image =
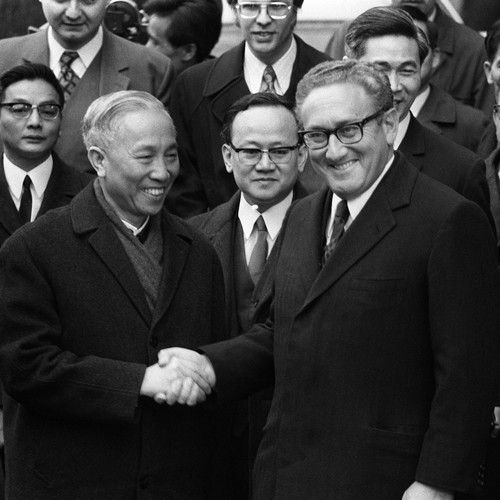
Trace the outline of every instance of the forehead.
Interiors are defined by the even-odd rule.
[[[312,91],[305,100],[301,108],[301,119],[305,129],[317,126],[333,126],[358,120],[374,112],[376,104],[375,98],[369,95],[361,85],[353,83],[343,82],[317,88]]]
[[[176,138],[175,128],[171,119],[165,112],[159,110],[146,109],[142,110],[125,111],[116,116],[115,121],[119,124],[114,135],[118,142],[124,141],[129,144],[133,143],[150,144],[157,143],[158,141],[163,142],[175,143]]]
[[[411,62],[419,63],[419,58],[418,45],[416,40],[404,36],[396,35],[388,35],[384,36],[370,38],[366,41],[364,53],[359,60],[373,62],[388,62],[392,63]]]
[[[30,102],[42,102],[50,100],[51,101],[59,102],[59,95],[52,85],[41,79],[37,79],[33,80],[21,80],[12,84],[4,90],[4,101],[19,100],[24,100]]]
[[[246,110],[242,111],[236,115],[233,121],[231,129],[233,138],[240,135],[249,138],[257,136],[287,136],[297,134],[297,124],[293,114],[290,110],[282,106],[252,106]]]

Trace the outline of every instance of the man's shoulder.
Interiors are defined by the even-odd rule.
[[[299,36],[295,35],[295,39],[297,43],[297,57],[310,62],[311,67],[326,61],[331,60],[331,57],[323,52],[320,51],[303,41]]]
[[[236,212],[238,205],[237,200],[235,200],[235,195],[228,201],[216,207],[212,210],[195,216],[189,219],[188,222],[209,237],[217,234],[224,225],[233,221],[236,216]]]
[[[57,175],[60,180],[62,185],[69,189],[78,190],[75,192],[78,192],[96,177],[86,172],[81,172],[67,165],[57,154],[53,152],[53,171],[52,175]]]

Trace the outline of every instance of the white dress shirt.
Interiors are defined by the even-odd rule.
[[[249,263],[252,251],[257,241],[258,231],[254,227],[255,223],[259,216],[263,217],[267,230],[268,255],[269,255],[281,230],[282,224],[288,209],[292,202],[294,192],[290,192],[287,197],[280,202],[261,213],[257,209],[257,205],[250,205],[241,193],[238,213],[238,217],[242,227],[243,231],[245,250],[246,262]]]
[[[408,112],[406,116],[403,120],[399,122],[398,127],[397,134],[393,146],[395,150],[399,148],[407,132],[409,126],[410,120],[410,112]]]
[[[43,200],[44,195],[53,167],[53,160],[51,155],[43,162],[28,172],[18,167],[9,160],[4,153],[3,160],[4,171],[11,197],[18,211],[20,207],[24,179],[28,174],[32,182],[30,190],[32,197],[32,209],[30,221],[32,221],[36,218]]]
[[[292,42],[286,53],[276,62],[272,66],[276,75],[275,88],[277,95],[284,95],[290,85],[292,71],[297,53],[297,44],[293,37]],[[264,71],[267,65],[258,59],[253,53],[246,42],[244,56],[244,77],[251,94],[259,92],[261,87]]]
[[[414,117],[418,117],[419,114],[428,98],[430,94],[430,86],[426,86],[428,87],[422,92],[418,94],[410,108],[410,110]]]
[[[346,232],[352,223],[359,214],[389,169],[394,159],[394,155],[392,154],[389,160],[386,164],[383,170],[373,184],[365,191],[357,197],[347,201],[347,204],[349,212],[349,216],[344,228]],[[341,199],[333,192],[329,219],[326,228],[326,242],[329,242],[333,231],[333,223],[337,206]]]
[[[102,46],[103,40],[103,30],[100,26],[95,36],[81,48],[77,50],[79,57],[75,59],[71,65],[71,69],[75,72],[77,76],[81,79],[88,68],[98,53]],[[47,31],[49,52],[49,65],[57,78],[59,78],[61,70],[60,60],[61,56],[66,49],[60,45],[58,41],[55,39],[52,27],[49,26]]]

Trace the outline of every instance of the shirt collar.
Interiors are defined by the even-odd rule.
[[[53,167],[53,159],[51,154],[46,160],[29,171],[25,171],[10,161],[4,153],[3,158],[4,171],[7,182],[12,193],[17,199],[21,198],[23,183],[26,175],[29,175],[31,179],[33,188],[37,197],[41,198],[46,190]]]
[[[289,87],[294,63],[297,53],[297,43],[293,36],[292,41],[290,46],[286,53],[277,61],[272,66],[276,75],[275,87],[278,94],[283,95]],[[264,71],[267,65],[257,58],[252,52],[248,43],[245,44],[244,69],[244,76],[251,93],[256,93],[260,91],[261,84]]]
[[[437,8],[435,6],[433,10],[428,17],[428,21],[433,22],[435,21],[436,16],[437,12]]]
[[[293,195],[293,190],[283,200],[269,208],[265,211],[261,213],[257,210],[255,205],[250,205],[241,192],[238,213],[238,217],[241,223],[245,240],[249,238],[253,230],[256,221],[261,214],[266,225],[266,226],[269,237],[273,240],[277,237],[288,209],[292,203]]]
[[[413,115],[413,116],[418,117],[418,116],[429,96],[431,90],[429,84],[426,89],[422,92],[418,94],[410,108],[410,110]]]
[[[96,34],[92,39],[79,49],[77,51],[80,59],[86,69],[88,68],[102,46],[103,40],[103,29],[101,25]],[[49,25],[47,32],[49,52],[49,64],[51,69],[57,74],[59,73],[59,63],[61,55],[66,49],[60,45],[58,41],[54,38],[53,28]]]
[[[406,116],[403,120],[399,122],[398,127],[396,138],[394,142],[394,149],[398,149],[406,134],[409,126],[410,120],[410,113],[412,112],[408,112]]]
[[[120,219],[123,223],[128,229],[132,231],[133,235],[136,236],[145,228],[149,221],[150,217],[151,216],[148,216],[143,224],[138,228],[127,221],[123,219]]]

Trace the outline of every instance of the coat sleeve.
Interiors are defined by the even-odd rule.
[[[430,339],[433,356],[435,391],[429,414],[429,423],[422,446],[416,476],[418,481],[447,490],[464,492],[473,490],[481,465],[485,459],[493,405],[493,385],[498,382],[498,348],[500,329],[499,307],[500,299],[498,270],[496,262],[495,243],[486,219],[478,207],[465,200],[451,214],[440,230],[435,240],[428,263],[427,271]]]
[[[0,365],[0,374],[6,392],[25,407],[51,417],[75,419],[85,421],[112,421],[133,422],[137,416],[140,388],[146,369],[145,365],[94,356],[79,356],[62,348],[65,333],[61,327],[49,276],[41,272],[27,244],[23,234],[12,237],[0,250]]]

